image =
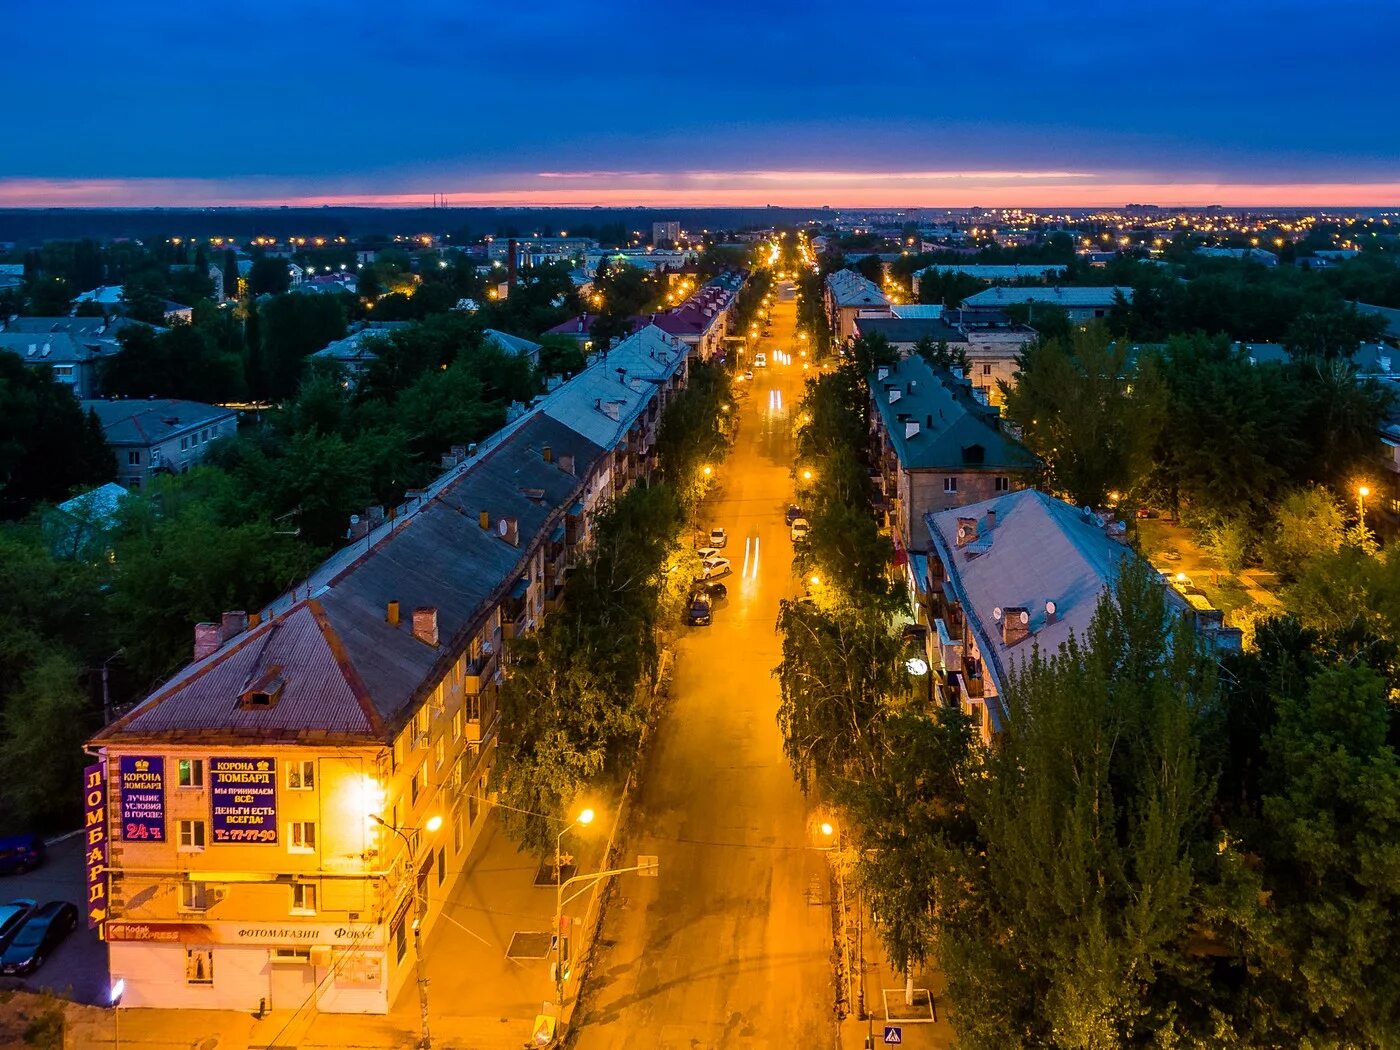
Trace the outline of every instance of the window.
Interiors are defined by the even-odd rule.
[[[475,694],[469,696],[464,699],[464,707],[468,721],[475,723],[480,722],[480,696]]]
[[[181,910],[202,912],[207,910],[213,902],[207,883],[186,882],[181,884],[181,894],[179,906]]]
[[[440,847],[437,853],[436,861],[437,875],[437,882],[438,886],[442,886],[445,879],[445,847]]]
[[[128,465],[140,465],[141,461],[141,456],[139,450],[130,450],[128,453]]]
[[[179,820],[178,825],[179,841],[178,850],[183,851],[195,851],[204,850],[206,843],[206,826],[204,820]]]
[[[309,853],[314,851],[316,847],[316,823],[309,821],[294,821],[289,824],[288,851],[298,853]]]
[[[445,761],[446,755],[446,737],[440,735],[436,742],[435,749],[435,763],[437,769],[441,769]]]
[[[992,373],[992,367],[990,363],[982,363],[982,376],[990,376]]]
[[[312,883],[295,883],[292,887],[292,900],[291,913],[296,914],[315,914],[317,910],[317,886]]]
[[[201,431],[201,441],[207,442],[210,438],[210,431],[207,427]]]
[[[186,978],[187,984],[196,985],[213,985],[213,953],[211,949],[187,949]]]
[[[404,918],[400,918],[394,929],[394,933],[396,956],[396,960],[401,962],[405,957],[407,950],[407,923]]]
[[[181,451],[187,451],[189,446],[189,441],[188,437],[181,437]]]
[[[178,786],[182,788],[201,788],[204,784],[204,759],[179,759],[177,766],[178,771],[177,776]]]
[[[418,800],[420,789],[419,775],[416,772],[411,779],[410,784],[410,805],[415,804]],[[420,772],[425,768],[426,763],[420,768]]]
[[[460,708],[454,713],[453,720],[453,735],[454,739],[460,739],[463,733],[464,717],[464,710]]]
[[[52,370],[55,378],[72,378],[74,371],[73,366],[69,365],[55,365]]]
[[[315,788],[315,760],[295,760],[287,763],[287,786],[289,790],[307,791]]]
[[[996,476],[994,483],[996,492],[1008,492],[1010,489],[1009,482],[1009,478],[1005,476]]]
[[[282,963],[310,965],[310,948],[273,948],[271,961],[275,963]]]
[[[958,489],[958,480],[956,476],[945,476],[943,480],[943,489],[945,493],[955,493]]]

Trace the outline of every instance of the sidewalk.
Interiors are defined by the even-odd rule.
[[[916,1003],[912,1009],[904,1006],[904,979],[889,962],[874,931],[870,916],[867,912],[863,926],[863,943],[858,946],[861,964],[855,968],[854,978],[857,991],[851,1014],[840,1024],[841,1050],[860,1050],[867,1045],[867,1036],[872,1037],[871,1046],[881,1048],[887,1045],[913,1046],[925,1050],[949,1050],[954,1044],[954,1034],[945,1006],[945,979],[935,960],[931,960],[925,972],[915,972]],[[886,1027],[898,1028],[899,1044],[887,1044],[885,1040]],[[929,1022],[928,993],[932,993],[936,1021]],[[864,991],[864,1015],[859,1008],[861,987]]]
[[[534,885],[540,858],[519,852],[502,832],[492,810],[487,812],[487,823],[452,896],[447,899],[426,943],[431,1034],[434,1048],[442,1050],[518,1050],[528,1042],[534,1020],[554,993],[547,947],[555,910],[555,887]],[[117,1047],[146,1050],[277,1050],[292,1048],[350,1050],[396,1050],[417,1046],[421,1036],[417,985],[409,979],[387,1016],[319,1013],[313,1010],[272,1012],[260,1020],[250,1014],[231,1011],[175,1011],[142,1009],[95,1011],[70,1020],[65,1046],[75,1048]],[[564,850],[576,854],[582,871],[596,869],[610,826],[609,816],[602,813],[593,833],[576,837]],[[530,958],[510,958],[506,955],[516,932],[538,933]],[[582,915],[583,897],[569,911]]]

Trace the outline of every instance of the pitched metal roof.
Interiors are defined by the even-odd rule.
[[[936,342],[941,341],[952,343],[968,341],[967,335],[938,317],[887,317],[865,318],[856,318],[855,325],[861,335],[882,334],[890,344],[913,344],[926,337]]]
[[[881,306],[889,306],[889,301],[879,287],[857,272],[847,269],[831,272],[826,279],[826,283],[836,307]]]
[[[1107,534],[1103,520],[1035,489],[1024,489],[975,504],[925,515],[925,526],[975,638],[986,667],[1002,694],[1008,678],[1029,656],[1035,646],[1051,655],[1072,636],[1081,637],[1091,620],[1101,594],[1113,583],[1124,560],[1137,557],[1128,546]],[[996,609],[1025,608],[1030,618],[1028,636],[1008,647],[995,614]],[[975,519],[977,538],[960,548],[957,544],[959,520]],[[1168,602],[1182,611],[1186,606],[1175,591],[1168,590]],[[997,729],[1004,712],[989,705]],[[1048,614],[1047,601],[1055,603],[1054,617]],[[994,528],[986,515],[995,511]]]
[[[131,399],[109,400],[82,400],[82,409],[96,413],[108,445],[146,447],[187,432],[234,418],[235,412],[231,409],[190,401],[171,399],[143,400]]]
[[[1003,308],[1012,304],[1031,303],[1039,305],[1056,305],[1068,308],[1108,308],[1115,304],[1117,294],[1121,294],[1127,302],[1132,302],[1133,292],[1132,287],[1116,286],[1088,287],[1017,287],[995,286],[977,293],[963,300],[963,306],[977,308]]]
[[[969,469],[1025,471],[1036,464],[1031,453],[1001,430],[996,411],[977,402],[966,383],[934,369],[919,356],[908,356],[895,365],[882,366],[868,378],[873,400],[903,469],[964,471]],[[917,433],[906,434],[913,424],[917,424]]]

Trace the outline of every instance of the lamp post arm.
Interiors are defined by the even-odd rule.
[[[620,874],[650,869],[650,865],[635,865],[627,867],[607,870],[590,874],[574,876],[562,884],[560,888],[560,893],[572,884],[579,882],[586,882],[590,884],[605,878]],[[584,888],[566,898],[562,899],[561,906],[567,904],[588,890],[586,885]]]

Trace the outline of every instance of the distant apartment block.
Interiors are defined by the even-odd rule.
[[[233,434],[237,428],[237,414],[230,409],[189,401],[166,399],[152,400],[82,400],[82,408],[96,415],[115,460],[118,482],[129,490],[142,490],[160,473],[181,474],[204,458],[212,441]]]

